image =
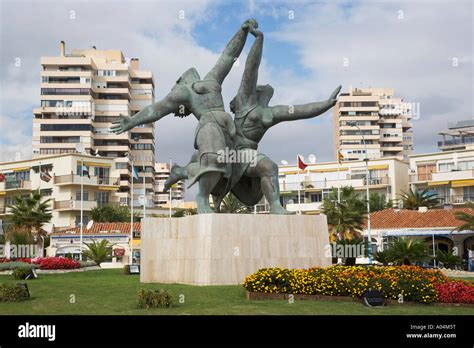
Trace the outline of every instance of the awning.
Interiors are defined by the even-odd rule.
[[[424,229],[399,229],[395,230],[390,230],[382,231],[381,235],[385,237],[392,236],[433,236],[431,235],[440,236],[447,236],[466,235],[473,234],[474,236],[474,231],[454,231],[454,233],[452,229],[440,229],[436,230]]]
[[[470,186],[474,186],[474,180],[472,179],[470,180],[456,180],[451,182],[451,186],[454,187],[461,187]]]
[[[31,167],[27,166],[29,167],[21,167],[12,169],[13,172],[17,172],[26,171],[31,169]]]
[[[5,191],[0,191],[0,196],[3,195],[7,194],[6,193]]]
[[[132,243],[133,245],[133,247],[140,247],[141,245],[141,240],[134,239]]]
[[[326,169],[318,169],[310,170],[311,173],[316,173],[333,172],[337,172],[338,170],[337,168],[328,168]],[[345,167],[343,167],[339,168],[339,171],[348,171],[349,169]]]
[[[448,185],[449,183],[449,181],[440,181],[438,182],[428,182],[428,186],[439,186]]]
[[[102,191],[116,191],[120,188],[118,187],[109,187],[99,186],[99,190]]]
[[[369,166],[369,170],[377,170],[388,169],[389,167],[389,165],[387,164],[383,165],[377,165]]]
[[[279,174],[283,174],[287,175],[298,174],[298,171],[288,171],[286,172],[279,172]]]
[[[111,167],[111,164],[109,163],[92,162],[84,162],[85,167],[86,166],[103,167]]]

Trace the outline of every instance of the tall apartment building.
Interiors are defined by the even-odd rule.
[[[410,103],[406,103],[401,99],[395,97],[393,89],[383,88],[354,88],[350,87],[349,92],[341,93],[333,110],[334,148],[334,155],[337,160],[339,150],[345,161],[359,160],[364,159],[366,150],[368,159],[377,159],[387,157],[395,157],[407,161],[409,156],[413,151],[412,112]]]
[[[154,200],[155,206],[167,206],[170,202],[170,192],[164,192],[164,185],[170,174],[170,163],[155,163],[155,193]],[[171,190],[171,196],[172,204],[182,204],[184,201],[185,185],[182,180],[174,185]]]
[[[474,148],[474,118],[469,120],[465,120],[454,122],[448,122],[448,130],[443,131],[438,134],[442,136],[442,141],[438,141],[438,148],[443,151],[463,150],[470,148]]]
[[[154,81],[151,71],[139,70],[139,60],[135,58],[126,60],[121,50],[98,50],[94,47],[87,49],[73,49],[70,54],[66,54],[64,41],[60,43],[60,56],[50,57],[41,57],[41,106],[34,109],[32,148],[34,157],[38,157],[77,152],[76,143],[82,142],[86,154],[117,159],[115,163],[120,179],[120,187],[117,193],[122,204],[130,204],[131,164],[132,159],[139,173],[138,183],[142,183],[145,175],[146,193],[149,207],[153,205],[154,187],[154,157],[155,151],[154,124],[144,125],[119,135],[110,132],[111,123],[123,115],[132,116],[144,107],[154,102]],[[133,197],[135,207],[140,206],[143,201],[138,199],[143,193],[143,187],[137,185]]]

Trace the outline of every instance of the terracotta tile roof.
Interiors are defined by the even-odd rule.
[[[463,222],[455,217],[455,212],[462,211],[470,214],[474,214],[474,210],[467,208],[458,208],[454,209],[432,209],[425,212],[421,212],[416,210],[396,209],[387,209],[375,212],[371,214],[371,229],[377,229],[410,228],[453,228],[461,225]],[[364,228],[368,227],[365,224]]]
[[[99,234],[130,234],[130,222],[118,222],[116,223],[94,223],[91,229],[89,230],[84,226],[83,233],[84,235]],[[55,232],[50,235],[63,235],[80,234],[80,227],[75,227]],[[134,231],[141,231],[141,226],[140,222],[134,222]]]

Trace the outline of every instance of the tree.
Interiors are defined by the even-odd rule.
[[[83,255],[89,259],[95,262],[98,266],[105,261],[111,257],[112,251],[112,247],[106,239],[104,239],[99,242],[92,240],[92,243],[84,243],[89,248],[83,252]]]
[[[468,230],[470,231],[474,230],[474,215],[461,211],[456,211],[455,213],[455,217],[459,220],[463,221],[464,223],[453,230],[454,231],[464,231]],[[469,202],[465,205],[472,210],[474,210],[474,204],[473,202]]]
[[[398,238],[390,243],[388,247],[386,258],[387,262],[392,262],[397,265],[410,265],[417,262],[423,262],[429,260],[430,258],[427,247],[424,241],[414,239],[410,238]]]
[[[416,210],[420,207],[429,207],[427,208],[433,207],[439,204],[437,196],[437,193],[430,191],[426,188],[422,191],[410,189],[408,192],[402,192],[401,198],[403,203],[403,208],[411,210]]]
[[[52,212],[50,206],[51,198],[42,201],[40,191],[38,190],[30,193],[30,195],[25,197],[21,196],[15,197],[13,204],[8,206],[10,209],[11,214],[8,218],[15,232],[22,231],[35,236],[39,253],[39,256],[43,256],[44,246],[44,237],[47,233],[40,228],[44,223],[49,223],[52,217]]]
[[[175,211],[172,215],[172,217],[182,217],[192,215],[196,215],[197,213],[197,209],[191,209],[179,208],[175,210]]]
[[[338,200],[338,193],[336,188],[333,188],[327,197],[323,201],[323,211],[326,216],[333,238],[339,240],[346,239],[350,239],[354,237],[360,237],[360,233],[362,230],[366,213],[366,203],[359,198],[353,187],[342,187],[340,190],[340,203]]]
[[[228,193],[222,201],[220,211],[222,213],[234,213],[241,214],[250,213],[250,207],[247,206],[238,200],[232,193]]]
[[[437,262],[440,263],[443,267],[448,268],[454,269],[455,267],[461,265],[462,261],[461,257],[457,255],[454,255],[452,251],[447,252],[441,251],[443,250],[438,250],[436,257]]]
[[[391,201],[387,202],[386,200],[386,196],[384,194],[375,192],[374,193],[370,193],[370,198],[369,203],[370,201],[370,212],[374,212],[386,209],[387,208],[391,208],[393,205]]]
[[[92,208],[90,213],[91,219],[97,222],[130,222],[131,218],[131,212],[128,206],[124,206],[120,205],[120,206],[110,204],[106,204],[101,206]],[[141,217],[138,216],[138,212],[134,212],[134,221],[140,221]]]

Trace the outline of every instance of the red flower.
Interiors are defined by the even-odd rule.
[[[438,302],[447,303],[457,303],[474,304],[474,286],[469,283],[463,281],[457,280],[452,280],[454,281],[449,281],[443,284],[437,284],[435,285],[438,295]]]

